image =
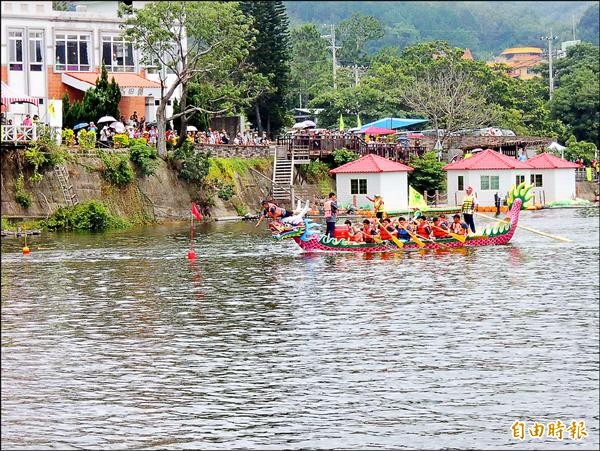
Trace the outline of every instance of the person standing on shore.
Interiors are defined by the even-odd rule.
[[[474,221],[474,212],[477,207],[477,197],[473,190],[472,186],[468,186],[466,190],[466,195],[463,200],[461,212],[463,213],[464,222],[470,227],[473,234],[477,233],[476,232]]]
[[[326,223],[326,235],[333,239],[335,233],[335,226],[337,219],[337,215],[338,207],[336,202],[337,198],[335,193],[331,192],[328,199],[324,204],[324,215]]]

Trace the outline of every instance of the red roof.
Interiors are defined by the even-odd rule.
[[[569,162],[554,155],[549,153],[542,153],[527,160],[527,162],[532,168],[537,169],[549,169],[566,168],[564,169],[579,168],[580,164]]]
[[[132,87],[145,88],[159,88],[160,84],[151,80],[142,77],[134,73],[119,73],[109,72],[108,77],[109,83],[113,77],[120,88],[128,88]],[[100,74],[95,72],[68,72],[67,75],[84,82],[94,85],[96,81],[100,76]]]
[[[478,154],[468,158],[454,162],[444,166],[443,170],[467,170],[508,169],[531,169],[532,167],[528,164],[517,159],[499,153],[491,149],[487,149]]]
[[[346,173],[370,173],[393,172],[405,172],[414,170],[411,167],[373,154],[369,154],[362,157],[357,160],[347,163],[330,171],[331,174]]]

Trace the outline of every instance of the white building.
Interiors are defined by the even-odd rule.
[[[40,100],[39,112],[41,121],[46,121],[48,99],[60,99],[67,92],[71,101],[82,100],[85,91],[93,87],[103,61],[109,74],[109,82],[113,76],[121,89],[122,98],[119,108],[122,114],[127,119],[135,110],[140,118],[144,116],[148,122],[155,120],[157,107],[160,100],[159,76],[155,68],[140,66],[137,50],[120,36],[122,32],[120,26],[124,21],[117,16],[118,1],[96,2],[77,2],[76,11],[53,11],[51,1],[1,1],[1,47],[0,51],[1,79],[15,91]],[[17,120],[23,114],[38,114],[37,108],[29,104],[14,104],[2,107],[3,111],[9,110],[7,116],[16,115]],[[175,76],[171,73],[167,78],[167,83],[172,83]],[[133,2],[133,7],[139,7],[148,2]],[[173,97],[179,98],[182,92],[179,87]],[[167,108],[167,116],[173,112],[170,104]]]
[[[369,154],[359,159],[341,166],[329,172],[336,175],[336,193],[339,206],[353,205],[359,207],[371,208],[373,204],[366,197],[372,197],[379,194],[384,200],[386,211],[397,211],[408,210],[408,180],[407,175],[413,168],[373,154]]]
[[[512,157],[504,155],[490,149],[488,149],[476,155],[444,166],[447,173],[448,204],[461,205],[468,186],[472,186],[477,195],[477,200],[480,205],[487,206],[494,206],[495,194],[505,197],[513,185],[526,181],[534,185],[532,202],[543,204],[554,201],[571,199],[575,199],[575,171],[577,164],[568,162],[553,155],[546,153],[538,155],[524,162]]]

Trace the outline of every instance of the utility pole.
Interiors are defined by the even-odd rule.
[[[549,98],[551,99],[553,94],[554,86],[553,72],[552,61],[552,42],[559,37],[552,35],[552,28],[550,31],[550,36],[543,36],[539,39],[544,41],[544,40],[548,42],[548,47],[549,69]]]
[[[575,26],[575,21],[574,14],[572,14],[572,27],[573,41],[577,40],[576,39]]]
[[[336,54],[336,50],[341,47],[335,45],[336,41],[335,36],[335,24],[330,24],[331,34],[321,36],[322,38],[329,39],[331,44],[328,48],[332,49],[333,70],[333,88],[336,89],[336,73],[337,63]]]

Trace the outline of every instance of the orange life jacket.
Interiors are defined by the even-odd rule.
[[[283,214],[284,210],[276,205],[272,203],[268,203],[267,212],[267,216],[272,217],[270,218],[276,219],[283,216]],[[274,213],[272,210],[274,207]]]
[[[448,235],[442,230],[440,230],[441,226],[439,225],[436,226],[439,228],[433,227],[433,233],[434,237],[439,238],[447,237]]]
[[[383,224],[380,228],[380,235],[381,239],[386,240],[391,240],[392,238],[392,234],[387,230],[386,226],[383,226]]]
[[[324,202],[324,217],[327,218],[331,217],[332,215],[332,202],[330,199]]]

